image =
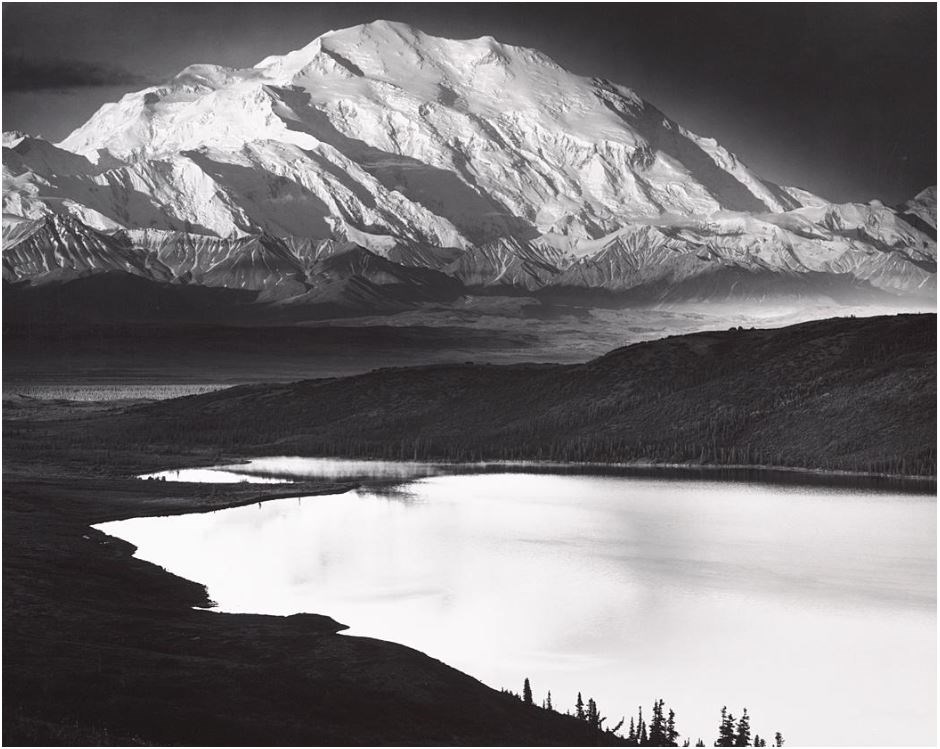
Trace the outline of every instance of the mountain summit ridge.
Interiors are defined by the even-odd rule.
[[[892,294],[935,290],[936,246],[929,215],[936,191],[899,212],[876,203],[837,205],[802,189],[777,185],[760,177],[714,139],[693,134],[623,85],[570,73],[538,50],[504,44],[489,36],[460,41],[431,36],[404,24],[379,21],[324,33],[297,51],[265,58],[249,69],[191,64],[166,84],[137,91],[103,107],[58,145],[19,135],[4,140],[4,236],[18,234],[5,226],[65,211],[99,233],[158,231],[204,236],[217,244],[243,237],[271,236],[289,245],[348,241],[406,265],[428,265],[472,286],[512,286],[531,290],[560,282],[619,291],[637,286],[672,283],[729,266],[774,273],[837,273]],[[31,274],[4,261],[5,279],[22,280]],[[586,262],[605,269],[571,275],[568,267]],[[608,263],[613,245],[619,245],[623,262]]]

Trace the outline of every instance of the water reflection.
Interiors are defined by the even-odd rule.
[[[142,479],[153,478],[181,481],[226,483],[244,481],[264,483],[310,480],[409,480],[433,476],[517,472],[558,475],[617,476],[643,478],[715,481],[770,484],[784,486],[851,488],[863,491],[899,492],[936,495],[936,480],[924,478],[903,478],[832,472],[820,472],[798,469],[721,466],[560,463],[544,461],[511,461],[460,463],[276,456],[251,459],[237,463],[206,468],[179,469],[142,475]]]
[[[99,527],[138,546],[137,555],[204,584],[222,611],[286,614],[302,611],[328,614],[351,627],[351,634],[375,636],[413,646],[492,684],[520,689],[523,676],[530,677],[538,700],[550,688],[557,706],[570,707],[578,690],[591,694],[614,720],[661,695],[676,709],[682,734],[712,742],[720,706],[749,707],[753,726],[764,736],[783,729],[789,744],[935,744],[936,503],[927,497],[709,482],[681,482],[617,477],[505,474],[432,476],[406,484],[406,499],[367,491],[279,501],[207,514],[130,520]]]
[[[360,460],[348,459],[294,457],[266,457],[253,459],[243,464],[228,466],[221,466],[222,469],[231,470],[253,477],[271,477],[294,480],[327,479],[349,479],[366,477],[377,479],[396,479],[405,480],[437,475],[454,470],[445,464],[411,461]]]
[[[233,469],[238,468],[234,467],[192,468],[176,469],[145,474],[137,477],[143,480],[159,480],[200,483],[282,483],[284,479],[272,477],[259,476]]]

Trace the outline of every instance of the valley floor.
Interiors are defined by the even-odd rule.
[[[775,306],[690,304],[666,308],[605,308],[542,303],[533,298],[470,296],[449,304],[427,304],[398,314],[354,317],[292,324],[188,324],[159,322],[118,325],[102,323],[76,323],[70,319],[23,324],[22,310],[11,304],[4,312],[3,394],[56,398],[115,397],[115,390],[126,389],[126,397],[171,397],[205,389],[254,382],[289,382],[302,379],[356,375],[378,368],[450,363],[514,364],[523,362],[582,363],[620,347],[665,337],[733,327],[777,328],[819,318],[894,314],[901,309],[800,304]],[[106,388],[95,396],[82,393],[83,388]],[[141,387],[164,388],[141,393]],[[186,386],[185,393],[168,386]]]

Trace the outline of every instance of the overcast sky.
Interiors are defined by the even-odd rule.
[[[382,18],[410,23],[428,33],[461,39],[490,34],[503,42],[538,48],[575,73],[604,77],[629,86],[686,127],[719,140],[763,176],[779,183],[801,186],[834,200],[901,202],[936,180],[936,8],[935,4],[761,5],[512,4],[212,3],[157,4],[3,3],[3,128],[39,133],[56,142],[103,105],[124,93],[166,79],[193,62],[249,67],[268,55],[294,50],[326,31]]]

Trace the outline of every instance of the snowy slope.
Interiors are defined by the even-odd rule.
[[[5,225],[2,264],[3,279],[7,281],[34,280],[63,280],[92,274],[116,271],[166,281],[171,280],[172,272],[150,254],[141,252],[121,237],[102,233],[88,227],[69,215],[54,214],[32,221],[9,222]]]
[[[899,208],[901,215],[914,226],[921,228],[923,232],[928,234],[936,240],[937,218],[937,186],[931,186],[922,191]]]
[[[434,269],[471,288],[536,290],[554,286],[618,291],[682,282],[722,265],[776,274],[841,274],[893,294],[930,294],[935,287],[935,192],[926,191],[897,212],[879,204],[838,206],[799,188],[775,185],[756,174],[716,141],[691,133],[624,86],[568,73],[539,51],[502,44],[490,37],[457,41],[430,36],[405,25],[379,21],[325,34],[298,50],[241,70],[193,64],[163,86],[149,87],[105,106],[57,146],[20,134],[4,135],[3,208],[5,225],[67,213],[92,230],[121,236],[143,256],[153,257],[176,281],[262,290],[272,298],[310,297],[311,257],[331,243],[350,243],[401,267]],[[4,257],[4,272],[25,280],[37,267],[26,255]]]
[[[157,196],[170,215],[162,228],[175,228],[172,218],[185,218],[222,236],[263,230],[280,235],[332,236],[346,225],[371,235],[401,237],[450,246],[465,246],[509,235],[522,240],[553,231],[575,240],[609,232],[632,218],[672,213],[700,215],[720,210],[782,210],[800,205],[789,193],[763,181],[715,141],[689,133],[625,87],[568,73],[537,51],[507,46],[488,37],[458,42],[429,36],[401,24],[377,22],[323,35],[301,50],[265,60],[247,71],[192,65],[167,84],[135,93],[106,106],[59,145],[96,162],[122,160],[124,177],[108,182],[142,182],[141,172],[170,172],[173,183],[189,182],[185,191],[162,190]],[[228,205],[190,206],[200,182],[214,182],[229,199]],[[153,219],[146,205],[125,220],[146,227]],[[98,205],[97,212],[113,216],[115,212]]]

